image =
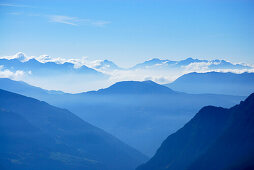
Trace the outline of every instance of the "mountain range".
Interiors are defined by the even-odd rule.
[[[44,88],[49,89],[61,90],[67,92],[72,92],[72,90],[78,91],[82,91],[85,89],[95,88],[99,88],[95,86],[101,86],[102,81],[104,83],[109,79],[108,75],[89,67],[85,65],[79,65],[75,63],[75,61],[70,60],[69,62],[48,59],[48,56],[42,56],[38,58],[34,57],[28,57],[21,53],[17,53],[16,55],[9,57],[4,57],[0,58],[0,77],[11,78],[17,80],[21,80],[26,82],[35,86],[40,86]],[[68,84],[68,86],[65,85]]]
[[[24,82],[16,81],[6,78],[0,78],[0,108],[1,118],[0,122],[1,144],[0,168],[19,169],[30,167],[34,169],[45,169],[47,164],[53,165],[49,169],[115,169],[133,169],[146,160],[148,156],[154,156],[150,161],[138,168],[162,169],[205,169],[205,163],[213,164],[211,160],[215,160],[216,149],[222,147],[226,149],[222,144],[229,138],[233,140],[232,133],[229,128],[234,128],[237,135],[241,136],[239,127],[245,128],[243,124],[249,125],[247,120],[242,120],[240,115],[235,119],[235,112],[242,112],[239,108],[246,103],[249,99],[237,106],[230,108],[242,100],[254,90],[254,74],[246,72],[240,74],[219,72],[224,69],[237,72],[254,70],[251,65],[243,64],[234,64],[224,60],[202,60],[189,58],[179,61],[155,59],[149,60],[127,69],[121,68],[109,60],[99,60],[86,64],[85,60],[73,59],[52,58],[48,56],[34,57],[27,57],[23,53],[19,53],[14,56],[0,59],[0,75],[20,71],[25,73]],[[245,163],[230,156],[225,165],[217,159],[218,164],[214,164],[213,168],[223,166],[241,167]],[[116,81],[115,77],[120,77],[126,74],[137,76],[148,81]],[[164,77],[168,78],[187,73],[169,84],[161,85],[150,80],[155,78],[163,81]],[[95,89],[105,85],[105,81],[111,85],[91,91],[82,90],[88,85]],[[80,93],[67,93],[60,90],[73,89]],[[236,119],[244,121],[237,128],[232,125],[237,124]],[[189,73],[194,68],[206,73]],[[237,144],[232,143],[232,148],[244,142],[235,140]],[[228,165],[231,160],[236,160],[236,165]],[[164,139],[165,141],[155,155],[155,153]],[[197,111],[206,105],[215,105],[216,107],[209,106]],[[245,154],[245,150],[234,154]],[[251,148],[247,142],[245,148]],[[247,163],[253,159],[246,158]],[[48,102],[47,103],[36,100],[37,99]],[[178,131],[184,124],[187,125]],[[57,90],[44,90],[46,89],[59,89]],[[199,113],[192,119],[196,112]],[[204,153],[206,160],[202,157]],[[38,161],[42,164],[40,168]],[[185,155],[184,160],[181,154]],[[131,79],[127,75],[126,79]]]
[[[104,60],[86,61],[82,59],[73,59],[55,58],[45,55],[37,57],[32,57],[34,56],[28,57],[24,53],[20,52],[12,56],[8,56],[0,57],[0,64],[7,65],[6,67],[9,67],[10,63],[13,62],[13,66],[21,69],[25,67],[32,67],[33,69],[33,64],[38,66],[38,62],[43,64],[50,63],[52,67],[57,67],[51,63],[53,63],[60,65],[65,65],[66,70],[73,68],[81,68],[76,71],[81,71],[90,70],[86,72],[94,72],[93,68],[94,69],[103,71],[104,70],[112,70],[123,69],[115,64],[113,61],[108,60]],[[228,61],[216,59],[214,60],[206,60],[194,59],[189,57],[183,60],[176,61],[174,60],[154,58],[146,61],[142,63],[139,63],[132,67],[125,69],[139,69],[143,68],[148,69],[146,68],[164,67],[173,68],[185,66],[195,63],[206,63],[209,69],[250,69],[254,67],[243,63],[232,63]],[[9,64],[7,60],[10,60]],[[44,68],[48,68],[45,65]],[[23,66],[21,66],[23,62]],[[58,67],[61,68],[61,66]]]
[[[149,60],[139,64],[138,64],[131,68],[133,69],[148,68],[160,67],[161,69],[162,67],[167,68],[178,68],[192,64],[206,64],[208,67],[208,69],[250,69],[251,67],[244,64],[234,64],[230,62],[223,60],[217,60],[219,59],[213,60],[201,60],[197,59],[189,58],[182,60],[178,61],[174,61],[166,59],[164,60],[156,58],[153,59]]]
[[[246,100],[235,106],[227,109],[221,107],[207,106],[201,109],[191,120],[175,133],[170,135],[162,144],[153,157],[146,163],[138,167],[137,170],[191,170],[204,169],[208,170],[237,169],[254,169],[254,111],[254,92]]]
[[[174,91],[167,87],[163,86],[151,81],[138,82],[136,81],[127,81],[119,82],[107,88],[96,91],[92,91],[74,94],[69,94],[57,91],[49,91],[34,87],[24,83],[7,79],[0,79],[0,88],[45,101],[56,106],[68,109],[84,120],[94,125],[107,131],[138,150],[147,155],[152,156],[162,141],[166,138],[169,133],[173,133],[182,126],[202,107],[211,104],[218,106],[230,107],[242,100],[244,97],[240,96],[201,94],[188,94]],[[142,138],[142,143],[140,140]]]
[[[164,85],[177,91],[179,91],[189,93],[199,94],[204,93],[217,94],[238,95],[246,96],[253,92],[254,90],[254,73],[247,73],[247,72],[240,74],[232,73],[228,72],[228,73],[217,72],[197,73],[196,72],[192,73],[186,74],[180,77],[173,82],[169,84]]]
[[[52,75],[56,76],[60,74],[71,74],[75,73],[77,74],[98,75],[102,76],[103,74],[95,70],[84,65],[80,67],[75,67],[75,65],[74,64],[69,62],[59,63],[51,61],[43,62],[35,58],[31,58],[27,59],[26,58],[23,53],[17,53],[15,58],[1,58],[0,61],[0,65],[2,65],[7,69],[11,71],[15,71],[20,70],[27,72],[31,72],[31,74],[38,76]]]
[[[162,59],[154,58],[127,68],[123,68],[117,65],[113,61],[107,60],[97,60],[91,61],[86,58],[75,59],[55,58],[46,55],[42,55],[38,57],[33,56],[29,57],[20,52],[12,56],[8,56],[0,57],[0,77],[10,78],[12,79],[24,81],[35,86],[39,86],[46,89],[59,90],[71,93],[79,93],[85,91],[97,90],[108,86],[120,81],[133,81],[131,80],[140,81],[151,80],[157,83],[162,84],[170,83],[181,76],[193,72],[200,72],[202,73],[214,71],[219,72],[231,72],[235,73],[254,72],[254,66],[250,64],[240,63],[234,63],[224,60],[206,60],[190,58],[178,61],[166,59]],[[68,87],[63,85],[68,84]]]
[[[120,170],[118,169],[129,170],[134,169],[137,165],[145,161],[147,157],[130,147],[111,135],[100,129],[86,122],[67,110],[58,108],[50,105],[45,102],[6,91],[0,89],[0,169],[32,169],[43,170],[47,169],[52,170],[59,169],[68,170],[73,169],[96,170]]]

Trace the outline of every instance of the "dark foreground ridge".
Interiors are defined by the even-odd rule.
[[[52,106],[44,102],[38,100],[2,90],[0,90],[0,169],[17,170],[25,169],[48,170],[57,170],[55,169],[68,170],[78,169],[83,170],[117,170],[121,169],[128,170],[134,169],[139,164],[145,161],[146,157],[140,153],[104,131],[89,124],[79,118],[69,111]]]
[[[246,100],[235,106],[229,109],[226,109],[219,107],[208,106],[201,109],[191,121],[190,121],[182,128],[175,133],[169,136],[162,144],[155,155],[146,163],[138,167],[137,170],[181,170],[186,169],[193,170],[202,169],[211,170],[218,169],[216,170],[225,169],[254,169],[254,92]]]

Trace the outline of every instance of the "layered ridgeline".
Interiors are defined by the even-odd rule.
[[[68,59],[60,57],[56,58],[46,55],[42,55],[38,57],[32,56],[29,57],[22,53],[18,53],[12,56],[0,56],[0,72],[5,72],[2,76],[18,80],[21,80],[33,85],[48,89],[60,90],[74,93],[103,88],[119,81],[134,80],[152,80],[160,84],[171,82],[183,74],[189,73],[197,71],[208,72],[214,71],[223,72],[227,71],[240,73],[248,71],[249,72],[253,72],[254,68],[252,64],[234,63],[223,60],[204,60],[189,58],[183,60],[175,61],[167,59],[161,59],[155,58],[135,65],[135,66],[128,68],[121,68],[113,62],[108,60],[98,60],[90,61],[85,58],[79,58]]]
[[[186,74],[180,77],[173,82],[169,84],[165,84],[165,87],[166,86],[173,89],[177,91],[180,91],[188,93],[196,93],[194,94],[203,93],[221,94],[236,95],[242,95],[246,96],[253,92],[254,90],[254,73],[244,73],[240,74],[232,73],[213,72],[203,73],[194,73],[196,72],[192,73]]]
[[[188,169],[193,170],[202,169],[211,170],[218,169],[216,170],[227,169],[254,169],[254,92],[246,100],[235,106],[229,109],[219,107],[209,106],[203,108],[182,128],[175,133],[169,136],[162,144],[155,155],[146,163],[137,168],[137,170],[181,170]]]
[[[50,89],[56,89],[70,92],[73,88],[76,91],[80,91],[84,89],[88,89],[92,87],[96,88],[103,82],[108,78],[108,76],[97,70],[93,68],[88,67],[88,66],[77,63],[73,60],[67,61],[63,60],[52,59],[48,56],[42,56],[42,58],[30,58],[26,56],[22,53],[17,53],[16,55],[9,57],[5,57],[0,58],[0,71],[5,71],[13,73],[13,75],[9,75],[10,78],[21,79],[26,82],[30,83],[34,85],[39,86]],[[65,85],[68,84],[68,86]]]
[[[4,66],[4,68],[9,69],[7,70],[14,71],[21,70],[27,72],[31,72],[31,74],[38,76],[50,76],[48,75],[54,76],[58,76],[64,74],[74,74],[93,75],[102,76],[102,73],[99,72],[92,68],[90,68],[84,65],[77,66],[76,67],[74,63],[70,62],[63,62],[51,60],[42,60],[34,58],[30,58],[26,57],[23,53],[18,53],[12,58],[0,58],[0,65]],[[48,56],[43,56],[46,57],[50,57]]]
[[[98,70],[102,72],[107,71],[122,70],[124,69],[120,67],[113,62],[108,60],[101,60],[89,61],[83,58],[79,59],[75,58],[71,59],[60,58],[60,57],[56,58],[46,55],[42,55],[38,57],[33,56],[29,57],[23,53],[19,52],[12,56],[6,56],[0,57],[0,64],[7,68],[14,70],[24,70],[28,71],[32,70],[36,73],[43,73],[39,71],[52,69],[52,71],[60,73],[61,71],[65,72],[74,71],[86,73],[95,73],[95,70]],[[253,69],[253,66],[242,63],[232,63],[228,61],[218,59],[214,60],[203,60],[192,58],[187,58],[183,60],[178,61],[166,59],[153,58],[149,60],[139,63],[132,67],[123,70],[148,69],[173,69],[177,68],[182,69],[188,66],[189,69],[191,65],[201,67],[203,66],[209,70],[228,69],[234,70],[249,69]],[[78,69],[73,69],[74,64]],[[58,72],[55,68],[59,68]]]
[[[191,64],[205,65],[208,69],[212,70],[217,69],[248,69],[252,67],[245,65],[247,64],[234,64],[228,61],[222,60],[217,60],[219,59],[213,60],[204,60],[189,58],[183,60],[177,61],[176,61],[165,59],[154,58],[154,59],[149,60],[142,63],[140,63],[131,68],[132,69],[139,69],[143,68],[147,69],[152,68],[179,68],[190,65]]]
[[[65,170],[80,169],[89,170],[120,170],[118,169],[130,170],[146,160],[146,157],[134,149],[130,147],[104,131],[89,124],[79,118],[69,111],[52,106],[44,102],[6,91],[0,89],[0,169],[30,169],[43,170],[47,169],[52,170],[58,169]]]
[[[48,99],[54,99],[54,97],[61,96],[63,95],[64,96],[69,94],[61,91],[47,90],[34,86],[32,86],[22,81],[16,81],[6,78],[0,78],[0,89],[1,89],[12,92],[27,96],[42,100],[44,101]]]
[[[181,127],[194,116],[195,113],[202,107],[208,105],[213,105],[225,107],[230,107],[240,102],[244,97],[225,95],[205,95],[201,94],[197,95],[193,95],[174,91],[166,87],[150,81],[139,82],[135,81],[129,81],[119,82],[107,88],[96,91],[87,92],[78,94],[69,94],[58,92],[45,90],[31,86],[22,82],[13,81],[8,79],[0,79],[0,88],[32,97],[49,102],[51,104],[68,109],[86,121],[109,132],[131,146],[137,149],[146,155],[153,156],[156,150],[164,139],[170,134],[174,132]]]

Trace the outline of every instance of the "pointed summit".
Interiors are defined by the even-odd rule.
[[[25,62],[31,59],[33,57],[29,57],[24,54],[25,53],[19,52],[14,55],[12,56],[5,56],[0,58],[0,59],[4,59],[11,60],[16,59],[20,61],[21,62]]]
[[[111,70],[120,69],[115,63],[109,60],[99,60],[98,62],[97,60],[97,65],[94,66],[94,68],[102,70]]]

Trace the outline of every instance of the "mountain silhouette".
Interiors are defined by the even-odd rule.
[[[199,94],[202,93],[222,94],[233,95],[239,95],[246,96],[250,94],[250,93],[254,91],[254,73],[244,73],[240,74],[232,73],[213,72],[203,73],[198,73],[194,72],[194,73],[185,74],[177,79],[172,83],[164,85],[166,86],[173,89],[177,91],[182,91],[182,92]]]
[[[46,90],[41,88],[30,85],[22,81],[16,81],[6,78],[0,78],[0,88],[4,90],[13,92],[24,95],[28,96],[33,97],[41,95],[60,94],[67,94],[61,91],[50,90]]]
[[[119,140],[106,132],[87,123],[67,110],[58,108],[41,101],[6,91],[0,89],[0,139],[0,165],[1,169],[68,169],[101,170],[116,169],[114,170],[123,169],[128,170],[132,169],[140,163],[147,159],[146,157],[134,149],[123,143]]]
[[[131,146],[137,149],[147,155],[152,156],[161,143],[169,134],[174,132],[181,127],[194,116],[194,115],[200,108],[210,104],[218,106],[230,107],[236,104],[245,97],[223,95],[202,94],[196,95],[188,94],[174,91],[164,86],[155,83],[151,81],[138,82],[136,81],[129,81],[119,82],[107,88],[96,91],[74,94],[68,94],[60,92],[50,91],[45,90],[28,85],[23,82],[19,82],[7,79],[0,79],[0,88],[31,97],[37,98],[59,107],[67,109],[74,113],[84,120],[92,124],[109,132]],[[141,137],[144,142],[139,142]]]
[[[229,109],[219,107],[209,106],[203,108],[182,128],[175,133],[171,135],[165,140],[152,158],[146,163],[138,167],[137,170],[180,170],[187,169],[191,170],[204,169],[211,170],[218,169],[216,170],[227,169],[250,169],[254,167],[254,109],[254,92],[246,100],[235,106]]]
[[[135,148],[139,150],[147,155],[152,156],[163,140],[167,137],[168,133],[172,133],[183,125],[197,112],[199,108],[209,104],[213,104],[219,106],[224,106],[229,107],[239,102],[243,98],[238,96],[216,95],[192,95],[174,91],[166,87],[150,81],[139,82],[135,81],[125,81],[121,82],[118,82],[107,88],[96,91],[77,94],[76,99],[69,99],[63,102],[65,107],[71,110],[85,120],[111,133]],[[83,114],[81,110],[86,110],[88,114]],[[144,142],[140,142],[139,138],[144,139]]]
[[[121,81],[123,82],[118,82],[109,87],[105,89],[101,89],[97,91],[95,91],[87,92],[90,94],[176,94],[176,92],[164,86],[162,86],[152,81],[141,81],[143,82],[137,81]]]

